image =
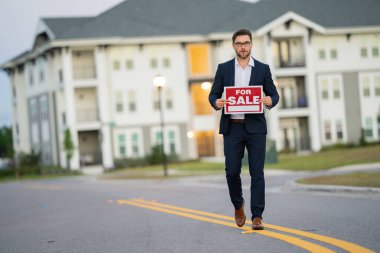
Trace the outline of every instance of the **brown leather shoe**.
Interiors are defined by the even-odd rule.
[[[262,222],[262,218],[260,217],[255,217],[252,221],[252,229],[255,230],[263,230],[264,228],[264,226]]]
[[[244,200],[242,206],[238,209],[235,210],[235,220],[238,227],[242,227],[245,223],[246,219],[246,216],[244,212]]]

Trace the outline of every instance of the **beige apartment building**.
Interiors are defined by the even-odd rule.
[[[179,0],[128,0],[94,17],[41,18],[37,26],[33,45],[29,50],[2,64],[1,68],[9,74],[13,92],[13,120],[14,146],[16,153],[29,152],[33,149],[41,151],[43,163],[66,166],[65,154],[62,147],[64,130],[70,129],[76,149],[70,166],[75,169],[94,164],[107,168],[113,168],[115,159],[143,157],[150,153],[153,146],[162,143],[157,89],[153,85],[153,79],[158,73],[166,78],[167,84],[162,91],[165,126],[164,145],[166,154],[177,154],[181,160],[203,157],[223,157],[223,141],[218,132],[219,112],[215,112],[208,104],[208,93],[218,64],[234,57],[231,42],[232,33],[240,28],[249,28],[253,33],[253,57],[270,65],[273,77],[281,98],[277,108],[265,112],[268,123],[268,139],[275,142],[277,150],[318,151],[324,146],[340,143],[358,143],[363,128],[366,141],[380,141],[380,17],[377,12],[380,8],[380,1],[332,0],[327,1],[309,0],[265,0],[254,3],[235,0],[193,1]]]

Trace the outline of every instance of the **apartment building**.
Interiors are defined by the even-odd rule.
[[[275,141],[277,150],[318,151],[321,147],[341,143],[358,143],[362,130],[367,141],[380,141],[380,18],[376,12],[380,6],[377,0],[265,0],[254,3],[232,0],[201,1],[155,0],[128,0],[95,17],[57,18],[40,18],[32,48],[0,66],[9,74],[13,90],[14,146],[16,153],[29,152],[33,149],[41,151],[43,163],[67,166],[62,142],[65,129],[70,129],[75,147],[71,167],[75,169],[92,164],[100,164],[105,168],[113,168],[115,159],[143,157],[151,152],[152,147],[162,143],[159,109],[159,92],[153,85],[153,79],[158,73],[166,78],[168,84],[163,88],[162,101],[165,122],[164,145],[166,154],[177,154],[182,160],[201,157],[223,156],[223,138],[218,134],[219,112],[215,112],[208,104],[208,94],[218,64],[234,57],[231,42],[232,33],[243,26],[253,32],[253,57],[270,65],[273,77],[281,98],[277,107],[265,112],[268,123],[268,139]]]

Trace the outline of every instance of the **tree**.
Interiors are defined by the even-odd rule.
[[[13,128],[4,126],[5,127],[0,128],[0,158],[5,158],[3,157],[10,159],[15,170],[15,175],[18,180],[19,176],[19,172],[18,169],[14,160],[13,138],[12,133],[12,129]]]
[[[12,128],[10,127],[5,127],[7,126],[0,128],[0,157],[4,157],[12,159],[14,154],[12,136]]]
[[[66,154],[67,169],[70,170],[70,162],[74,152],[74,145],[72,139],[70,130],[67,128],[64,133],[64,150]]]

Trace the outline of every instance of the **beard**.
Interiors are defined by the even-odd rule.
[[[242,49],[239,51],[240,50],[235,50],[237,57],[241,59],[246,59],[250,57],[251,53],[251,49]]]

